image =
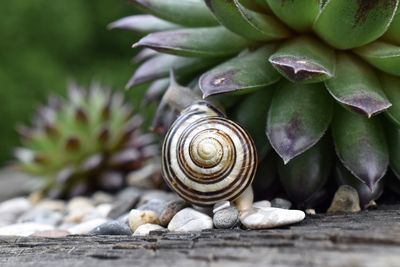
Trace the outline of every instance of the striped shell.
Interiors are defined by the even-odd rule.
[[[223,200],[235,200],[251,183],[255,174],[257,162],[257,156],[254,143],[249,135],[237,124],[225,118],[221,112],[207,102],[201,101],[187,108],[171,127],[164,140],[162,155],[162,170],[164,179],[171,188],[186,201],[199,206],[209,206]]]

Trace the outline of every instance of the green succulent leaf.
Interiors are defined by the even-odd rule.
[[[398,46],[380,41],[375,42],[362,47],[355,50],[356,55],[357,54],[370,64],[382,71],[393,75],[400,76],[400,46]]]
[[[385,110],[391,106],[391,104],[382,90],[379,80],[374,72],[370,67],[360,60],[353,56],[342,53],[338,55],[336,66],[336,75],[331,79],[325,81],[325,85],[331,94],[338,102],[351,109],[364,114],[370,117]]]
[[[383,38],[384,39],[392,43],[394,43],[398,45],[400,45],[400,9],[398,6],[397,11],[397,12]]]
[[[331,0],[326,2],[314,24],[314,30],[321,38],[334,47],[340,49],[348,49],[361,46],[371,42],[383,35],[388,28],[391,22],[397,8],[398,0],[363,1],[357,0]]]
[[[265,0],[268,2],[269,6],[274,14],[290,27],[300,32],[304,32],[310,30],[312,26],[314,21],[318,14],[320,9],[320,0],[298,0],[294,1],[290,0]]]
[[[271,63],[284,77],[293,82],[314,83],[329,79],[334,76],[335,70],[335,55],[334,51],[324,44],[311,37],[304,36],[289,41],[283,44],[274,54],[268,58]]]
[[[218,23],[212,15],[206,6],[203,0],[178,1],[176,0],[131,0],[130,3],[131,3],[140,10],[145,13],[148,13],[166,20],[182,25],[190,27],[195,27],[214,26],[218,24]]]
[[[293,199],[298,204],[306,202],[313,197],[313,195],[325,185],[331,172],[332,156],[333,152],[329,143],[325,137],[313,147],[304,153],[300,155],[287,164],[285,165],[280,160],[279,167],[279,177],[282,185],[292,200]]]
[[[283,160],[285,164],[297,156],[308,150],[320,140],[328,128],[332,117],[332,102],[328,94],[321,84],[293,84],[287,81],[282,81],[277,87],[271,103],[268,115],[266,132],[271,145]]]
[[[396,127],[400,127],[400,78],[398,77],[387,75],[381,75],[380,79],[382,87],[387,97],[393,105],[385,111],[385,115],[386,115],[398,126]]]
[[[219,65],[202,75],[199,81],[199,85],[204,97],[206,97],[217,94],[233,92],[238,93],[246,92],[256,90],[277,82],[280,78],[279,73],[268,63],[267,59],[275,50],[275,45],[267,45],[256,50],[239,56]]]
[[[264,158],[271,148],[268,140],[265,134],[265,121],[272,96],[273,88],[265,88],[261,89],[245,98],[235,109],[236,111],[233,117],[234,117],[237,122],[247,130],[248,130],[252,137],[257,148],[258,155],[260,160]]]
[[[255,12],[247,9],[240,4],[238,0],[204,0],[217,19],[218,21],[228,29],[248,39],[259,41],[269,41],[288,37],[290,33],[288,29],[275,18],[269,15]]]
[[[378,182],[370,189],[366,184],[362,182],[354,176],[338,161],[334,174],[336,180],[339,185],[348,185],[352,187],[357,190],[359,197],[360,202],[360,206],[364,208],[370,201],[378,199],[381,195],[383,191],[384,187],[384,183],[382,179]]]
[[[136,55],[133,59],[133,63],[138,64],[142,63],[147,60],[157,55],[158,55],[157,51],[148,48],[144,48],[138,53]]]
[[[169,30],[179,28],[180,26],[176,24],[160,19],[151,15],[135,15],[133,16],[125,17],[118,20],[108,25],[108,29],[120,29],[132,31],[138,33],[145,35],[154,32]]]
[[[269,11],[270,9],[266,1],[264,0],[238,0],[238,2],[246,8],[254,11],[261,12]]]
[[[373,189],[376,183],[383,177],[386,172],[389,161],[388,149],[382,127],[376,118],[369,119],[363,116],[346,110],[342,108],[337,108],[332,127],[336,150],[338,156],[346,168],[356,177],[371,189]]]
[[[152,33],[139,40],[133,47],[147,47],[164,53],[192,57],[218,57],[231,55],[237,53],[247,47],[250,43],[246,40],[222,27],[212,27],[208,28],[191,28]]]
[[[174,68],[174,72],[178,75],[184,75],[194,73],[203,69],[203,68],[211,66],[219,62],[218,59],[198,58],[189,58],[170,55],[161,54],[153,57],[148,60],[141,65],[136,71],[132,77],[129,81],[126,87],[130,88],[134,86],[158,79],[168,77],[170,70]]]
[[[390,124],[392,123],[386,123],[385,125],[387,136],[390,158],[390,167],[397,177],[400,177],[400,128],[396,127],[397,126]]]

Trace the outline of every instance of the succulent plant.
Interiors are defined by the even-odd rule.
[[[140,65],[128,83],[128,87],[151,83],[148,95],[159,97],[168,86],[167,78],[169,70],[173,69],[179,82],[201,92],[204,98],[222,100],[230,114],[252,134],[258,149],[260,165],[271,150],[281,158],[276,163],[281,183],[288,195],[298,203],[307,203],[321,195],[327,182],[335,178],[338,183],[352,184],[359,192],[364,202],[377,198],[382,191],[383,178],[389,165],[400,180],[399,142],[400,138],[400,13],[399,0],[295,0],[130,0],[133,5],[146,14],[122,19],[111,24],[111,28],[129,29],[144,35],[133,47],[145,49],[136,57]]]
[[[53,197],[69,197],[73,195],[87,193],[93,190],[115,191],[125,185],[124,174],[143,167],[150,158],[158,156],[159,150],[156,138],[153,134],[142,134],[140,127],[143,121],[140,115],[134,114],[133,108],[125,102],[122,94],[94,84],[87,90],[71,84],[68,93],[68,100],[53,96],[49,98],[47,105],[39,108],[31,126],[19,126],[18,130],[20,134],[23,147],[16,149],[15,153],[20,169],[40,178],[42,191]]]

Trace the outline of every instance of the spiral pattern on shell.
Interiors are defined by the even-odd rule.
[[[220,111],[206,102],[202,101],[187,108],[171,127],[165,138],[163,146],[162,169],[164,179],[171,188],[186,201],[199,206],[209,206],[223,200],[235,200],[251,183],[255,174],[257,162],[257,156],[254,144],[250,136],[237,124],[225,118]]]

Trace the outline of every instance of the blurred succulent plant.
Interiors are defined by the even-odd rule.
[[[119,190],[126,182],[124,177],[126,173],[143,167],[151,159],[158,156],[159,151],[154,134],[141,134],[142,118],[134,112],[132,107],[125,102],[122,94],[94,84],[87,90],[71,85],[68,92],[69,96],[66,100],[53,96],[49,98],[47,106],[40,107],[31,127],[19,126],[18,130],[21,136],[23,147],[16,149],[15,155],[22,170],[35,176],[42,178],[41,189],[53,197],[67,197],[78,194],[83,194],[98,189],[109,191]]]
[[[377,198],[382,190],[382,178],[386,173],[389,163],[400,181],[399,141],[400,137],[400,14],[399,0],[365,1],[355,0],[223,0],[131,0],[132,5],[148,15],[133,16],[113,23],[110,28],[129,29],[146,35],[133,46],[144,48],[136,60],[141,64],[132,77],[127,86],[132,87],[152,81],[148,94],[159,95],[169,86],[165,79],[173,68],[179,81],[196,90],[200,89],[204,98],[211,99],[218,95],[237,95],[235,104],[229,107],[236,119],[250,131],[258,147],[260,162],[272,148],[280,157],[279,168],[279,178],[288,195],[298,203],[306,203],[319,194],[333,174],[339,183],[349,183],[357,188],[364,202]],[[333,144],[330,137],[322,138],[332,132]],[[386,138],[384,128],[388,131],[390,138]],[[166,119],[168,112],[160,115]]]

